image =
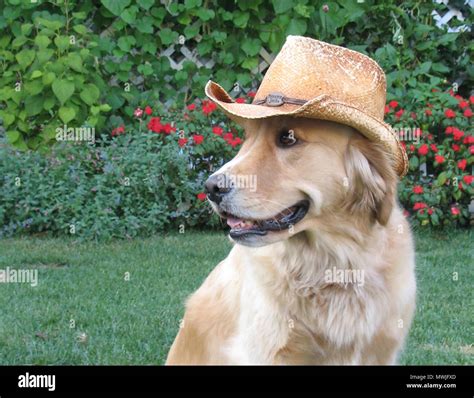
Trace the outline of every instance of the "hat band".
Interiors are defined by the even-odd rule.
[[[262,105],[275,107],[285,104],[303,105],[308,101],[306,100],[286,97],[281,93],[269,93],[264,99],[256,100],[252,103],[255,105]]]

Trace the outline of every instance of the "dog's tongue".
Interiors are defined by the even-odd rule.
[[[242,219],[232,217],[228,217],[227,220],[227,224],[232,228],[234,228],[238,226],[244,222]]]

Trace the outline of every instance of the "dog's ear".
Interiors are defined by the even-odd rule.
[[[377,220],[382,225],[386,225],[391,214],[395,201],[397,178],[393,165],[388,155],[381,145],[359,136],[353,136],[348,145],[345,156],[345,165],[348,178],[348,190],[344,206],[348,211],[366,214],[373,220]]]

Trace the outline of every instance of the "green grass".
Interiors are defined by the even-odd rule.
[[[183,300],[198,287],[209,272],[227,253],[231,246],[222,233],[194,232],[127,242],[116,242],[103,244],[77,243],[69,239],[11,239],[0,241],[0,268],[38,268],[39,284],[34,288],[26,284],[0,283],[0,364],[162,364],[178,329],[183,312]],[[426,234],[417,236],[418,309],[405,351],[401,359],[401,364],[473,364],[472,332],[473,328],[472,303],[472,236],[466,230],[442,234]],[[458,280],[453,282],[453,272],[458,272]],[[125,280],[126,271],[130,273],[130,281]],[[76,326],[71,328],[71,318]]]

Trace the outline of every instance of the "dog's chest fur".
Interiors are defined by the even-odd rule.
[[[382,276],[372,270],[366,270],[365,279],[363,288],[354,284],[326,283],[325,272],[332,258],[322,258],[298,251],[298,256],[291,258],[283,252],[279,256],[274,252],[278,249],[274,247],[268,257],[242,256],[241,261],[239,309],[235,331],[223,347],[231,363],[250,364],[278,364],[299,363],[334,364],[338,363],[353,364],[372,361],[368,358],[370,349],[369,342],[373,340],[377,331],[387,316],[388,300]],[[359,261],[363,263],[364,259],[360,257]],[[309,268],[311,273],[307,274]]]

